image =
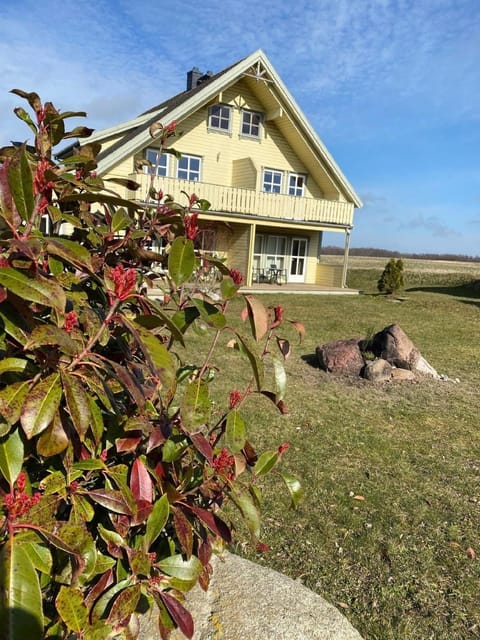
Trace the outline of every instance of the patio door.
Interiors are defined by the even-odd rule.
[[[308,241],[306,238],[300,238],[292,237],[290,266],[288,280],[289,282],[300,283],[305,281],[306,264]]]

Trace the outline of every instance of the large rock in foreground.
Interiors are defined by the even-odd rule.
[[[209,589],[205,594],[198,586],[188,594],[186,604],[195,619],[195,640],[362,640],[359,634],[338,610],[299,582],[281,574],[229,553],[225,553],[213,559],[213,573]],[[143,620],[139,640],[158,640],[158,630],[152,618]],[[171,640],[185,640],[185,636],[177,630],[171,636]]]
[[[370,348],[376,357],[381,358],[385,360],[394,366],[405,369],[414,370],[421,356],[419,351],[410,339],[398,324],[393,324],[386,327],[375,335]]]
[[[316,353],[319,364],[322,369],[328,372],[337,372],[345,374],[360,375],[365,364],[360,347],[361,339],[350,339],[346,340],[339,340],[321,345],[316,347]]]

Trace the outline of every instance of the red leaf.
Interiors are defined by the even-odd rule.
[[[109,510],[115,513],[124,514],[130,516],[132,515],[131,511],[120,491],[97,489],[99,490],[92,490],[88,491],[88,497]]]
[[[268,312],[262,303],[254,297],[248,295],[244,295],[247,305],[248,315],[250,322],[252,333],[254,338],[257,342],[261,340],[268,330]]]
[[[136,437],[119,438],[115,442],[116,449],[118,453],[125,452],[131,452],[135,451],[138,445],[142,440],[142,436]]]
[[[137,502],[138,501],[145,501],[151,504],[153,500],[153,485],[151,477],[141,458],[136,458],[132,466],[130,481],[130,488]]]
[[[193,532],[191,524],[186,516],[180,508],[174,508],[174,525],[177,536],[181,546],[188,559],[192,555],[193,545]]]
[[[212,512],[192,505],[187,505],[203,523],[214,533],[230,544],[232,540],[231,532],[227,524]]]
[[[213,452],[212,448],[210,444],[203,434],[199,432],[197,433],[189,434],[190,439],[193,444],[198,451],[213,465]]]
[[[166,437],[162,432],[160,428],[156,428],[150,433],[147,448],[147,453],[148,453],[157,447],[161,445],[166,441]]]
[[[210,579],[211,571],[209,570],[209,566],[205,566],[204,569],[200,575],[198,579],[199,586],[200,586],[203,591],[207,592],[210,583]]]
[[[113,572],[111,568],[103,574],[101,576],[93,588],[89,591],[87,596],[85,598],[85,604],[89,610],[93,607],[93,605],[99,596],[105,592],[113,583]]]
[[[300,340],[300,344],[302,342],[306,332],[305,333],[305,328],[303,324],[297,321],[290,321],[291,323],[296,329],[299,335]]]
[[[182,632],[187,638],[192,639],[194,632],[194,623],[191,615],[185,607],[175,598],[162,590],[159,595],[172,618]]]
[[[208,539],[203,541],[199,547],[198,552],[198,557],[202,564],[202,565],[206,566],[209,562],[211,558],[212,554],[212,547],[211,543]]]
[[[136,509],[132,521],[132,525],[136,526],[145,522],[154,508],[152,502],[141,499],[136,502]]]

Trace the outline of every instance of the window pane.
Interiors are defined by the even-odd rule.
[[[194,156],[183,155],[178,161],[177,176],[179,179],[183,179],[196,181],[200,180],[200,176],[201,158]]]
[[[145,168],[146,173],[153,175],[162,176],[167,176],[168,164],[168,154],[160,154],[159,150],[153,149],[147,149],[146,154],[146,158],[151,164],[151,166]]]
[[[260,133],[260,125],[263,117],[259,113],[250,111],[242,111],[242,126],[241,130],[242,134],[252,136],[259,137]]]
[[[229,131],[230,127],[230,107],[223,105],[215,105],[210,108],[210,115],[209,126],[212,128],[220,129],[223,131]]]
[[[264,169],[263,190],[266,192],[281,193],[282,176],[282,172],[273,170]]]
[[[288,191],[289,195],[293,195],[300,196],[304,195],[304,191],[305,179],[303,175],[299,174],[289,174],[289,186]]]

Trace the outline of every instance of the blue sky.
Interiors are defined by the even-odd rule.
[[[23,101],[8,92],[12,87],[37,92],[61,110],[85,110],[88,114],[87,125],[99,129],[130,118],[185,88],[185,73],[194,66],[216,72],[261,47],[365,204],[357,213],[351,246],[377,247],[406,252],[456,253],[480,256],[480,0],[271,0],[261,3],[256,0],[97,0],[93,2],[65,0],[3,0],[0,6],[0,145],[28,137],[29,131],[11,112]]]

